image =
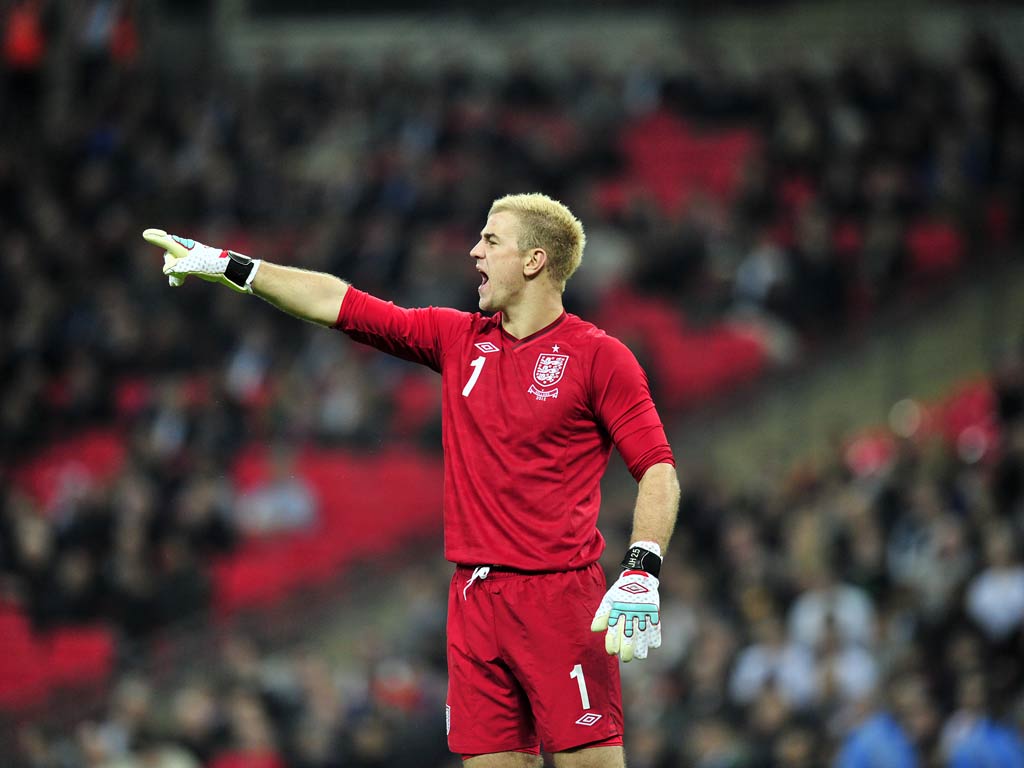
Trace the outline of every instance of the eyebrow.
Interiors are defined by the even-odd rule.
[[[495,233],[489,232],[481,232],[481,239],[491,239],[498,240],[500,239]]]

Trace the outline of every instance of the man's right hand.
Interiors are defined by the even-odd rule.
[[[171,235],[160,229],[146,229],[142,235],[146,241],[165,250],[163,272],[168,278],[169,284],[174,287],[182,285],[186,277],[192,275],[211,282],[221,283],[238,292],[251,293],[251,283],[261,262],[231,251],[214,248],[187,238]]]

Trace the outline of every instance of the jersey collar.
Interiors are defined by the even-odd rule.
[[[498,319],[498,326],[503,338],[511,342],[515,346],[520,346],[531,342],[551,332],[563,322],[567,316],[567,312],[563,309],[562,313],[553,321],[548,325],[521,339],[515,337],[507,332],[502,325],[500,317]]]

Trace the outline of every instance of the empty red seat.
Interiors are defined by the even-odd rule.
[[[103,681],[110,675],[115,655],[115,639],[109,628],[100,625],[61,628],[52,632],[45,638],[43,646],[46,654],[47,674],[52,684],[78,685]]]
[[[0,605],[0,709],[15,710],[30,708],[41,704],[47,695],[48,685],[46,655],[37,642],[28,620],[16,607],[9,605]]]
[[[679,118],[667,112],[661,112],[632,123],[621,133],[620,144],[629,162],[628,177],[636,188],[649,190],[667,211],[673,211],[686,204],[693,192],[702,191],[724,201],[731,200],[739,181],[741,169],[756,146],[756,136],[752,130],[717,131],[705,133],[697,132]]]
[[[950,222],[936,218],[929,218],[918,221],[909,228],[906,241],[913,273],[922,277],[946,275],[959,267],[964,257],[965,245],[962,235]]]

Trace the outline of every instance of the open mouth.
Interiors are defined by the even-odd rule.
[[[480,271],[481,277],[481,281],[480,286],[486,285],[488,283],[489,279],[488,275],[484,272]]]

